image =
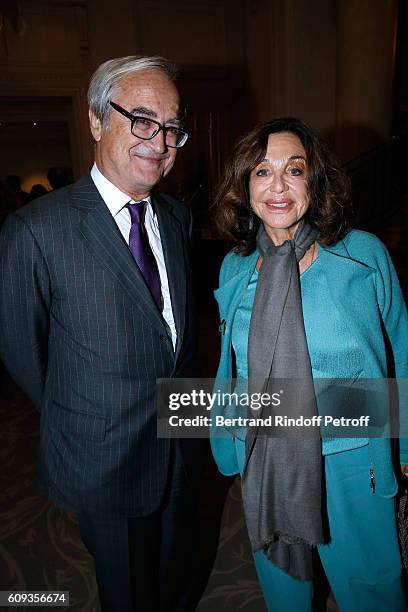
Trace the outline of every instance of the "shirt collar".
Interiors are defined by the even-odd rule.
[[[94,162],[90,175],[97,189],[113,217],[115,217],[126,205],[130,201],[135,201],[130,199],[128,195],[124,193],[102,174]],[[147,202],[151,208],[151,197],[148,196],[142,199]]]

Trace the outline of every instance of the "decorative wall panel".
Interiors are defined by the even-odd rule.
[[[205,66],[225,66],[227,62],[226,30],[224,8],[224,2],[160,2],[149,0],[138,0],[136,16],[136,26],[141,42],[142,54],[161,54],[174,60],[180,66],[193,66],[197,68]]]
[[[44,70],[44,68],[61,71],[81,71],[80,34],[78,26],[76,11],[69,7],[46,7],[39,5],[23,5],[23,16],[24,28],[22,32],[16,32],[9,21],[5,22],[0,49],[0,71]]]

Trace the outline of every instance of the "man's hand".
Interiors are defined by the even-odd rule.
[[[408,465],[406,464],[401,464],[401,471],[404,476],[408,478]]]

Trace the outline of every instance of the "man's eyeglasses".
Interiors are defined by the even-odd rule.
[[[126,110],[114,102],[110,101],[109,103],[112,107],[115,110],[131,121],[131,133],[136,137],[145,140],[149,140],[153,138],[162,130],[164,133],[166,146],[173,148],[182,148],[188,139],[189,134],[180,128],[172,126],[165,126],[154,120],[144,116],[136,116]]]

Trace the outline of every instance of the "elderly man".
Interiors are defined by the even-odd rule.
[[[191,216],[187,208],[152,189],[172,169],[178,149],[187,141],[172,64],[161,57],[129,57],[106,61],[94,73],[88,92],[90,127],[95,143],[95,162],[90,173],[75,184],[52,193],[9,216],[2,233],[0,252],[1,313],[0,353],[8,370],[41,412],[41,441],[39,459],[39,481],[42,492],[58,506],[78,513],[81,536],[94,558],[102,610],[112,612],[163,610],[178,611],[189,610],[193,544],[194,484],[203,446],[194,440],[173,441],[156,438],[155,379],[193,376],[195,346],[189,261]]]

